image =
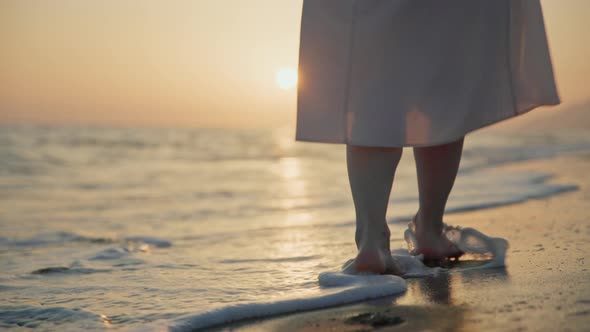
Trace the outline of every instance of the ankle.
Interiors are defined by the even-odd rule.
[[[385,250],[389,251],[390,235],[390,230],[385,223],[385,227],[377,229],[370,229],[372,228],[365,229],[360,240],[359,247],[359,251],[365,249],[370,249]]]
[[[414,222],[415,232],[416,236],[421,237],[426,237],[437,236],[441,234],[443,230],[443,223],[441,215],[436,215],[428,214],[418,211],[413,221]]]

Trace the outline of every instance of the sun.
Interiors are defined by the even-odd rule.
[[[277,83],[280,88],[286,90],[291,89],[297,86],[297,71],[294,69],[289,67],[285,67],[277,71],[276,77],[276,81]]]

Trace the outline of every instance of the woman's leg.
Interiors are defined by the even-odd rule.
[[[386,148],[353,146],[347,145],[347,163],[349,180],[356,212],[356,233],[355,238],[358,250],[357,256],[349,268],[357,272],[392,273],[398,272],[391,257],[389,244],[390,234],[386,221],[386,213],[395,171],[402,154],[402,148]]]
[[[414,155],[417,169],[419,193],[419,210],[415,218],[416,235],[418,246],[417,250],[429,258],[439,259],[457,255],[459,250],[451,245],[449,241],[442,237],[443,216],[448,197],[454,184],[458,170],[462,153],[464,137],[454,142],[438,146],[414,148]]]

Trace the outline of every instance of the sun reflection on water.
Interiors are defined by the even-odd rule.
[[[288,157],[279,159],[278,169],[281,192],[280,195],[280,208],[287,212],[286,222],[295,222],[308,221],[310,218],[309,212],[301,211],[309,204],[309,200],[307,190],[307,184],[302,173],[301,160],[296,157]]]

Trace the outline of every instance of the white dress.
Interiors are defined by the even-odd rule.
[[[305,0],[302,14],[296,139],[303,141],[389,147],[438,145],[454,141],[471,131],[526,112],[540,105],[554,105],[559,103],[545,31],[540,1],[535,0]]]

